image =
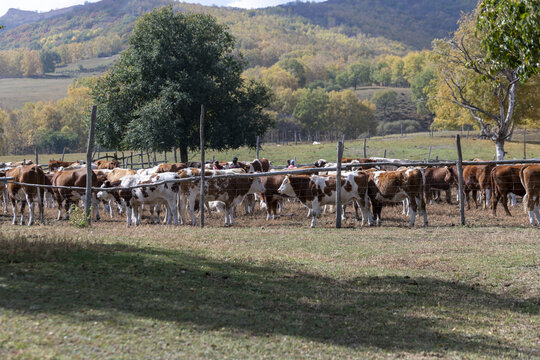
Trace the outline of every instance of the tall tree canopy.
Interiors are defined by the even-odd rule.
[[[460,26],[450,41],[438,41],[434,43],[434,53],[438,68],[437,86],[432,87],[430,105],[437,115],[436,122],[447,122],[466,121],[467,115],[477,123],[483,135],[493,140],[496,148],[497,159],[504,159],[504,144],[512,136],[516,119],[515,115],[519,115],[518,121],[524,122],[532,117],[538,120],[538,115],[533,115],[530,96],[524,93],[525,83],[532,77],[537,77],[539,70],[540,43],[539,8],[538,1],[520,0],[513,1],[491,0],[484,0],[474,14],[466,16],[462,19]],[[535,78],[528,84],[538,84]]]
[[[104,146],[119,149],[151,149],[161,151],[168,150],[175,146],[179,148],[182,161],[187,161],[188,149],[197,149],[199,145],[199,122],[201,103],[206,106],[205,127],[206,146],[216,149],[235,148],[244,145],[255,146],[257,135],[262,135],[273,123],[264,110],[270,100],[269,90],[261,84],[243,79],[241,73],[245,64],[240,55],[234,52],[235,40],[225,27],[219,24],[210,15],[177,13],[169,6],[148,13],[139,19],[129,40],[129,46],[122,54],[120,59],[106,75],[99,80],[93,90],[93,95],[99,106],[96,133],[98,142]]]

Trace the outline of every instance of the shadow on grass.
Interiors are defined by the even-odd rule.
[[[346,281],[300,272],[277,262],[258,267],[251,264],[218,261],[187,252],[158,250],[121,245],[94,244],[67,240],[27,239],[22,237],[6,238],[0,235],[0,307],[29,313],[71,313],[77,321],[97,321],[94,317],[84,313],[89,309],[128,313],[139,317],[193,324],[208,329],[232,328],[260,336],[268,334],[296,336],[315,341],[357,348],[374,347],[391,351],[452,351],[493,355],[524,353],[537,354],[536,349],[519,349],[499,338],[488,336],[464,336],[452,333],[451,328],[481,327],[501,310],[527,314],[539,314],[538,299],[521,300],[490,293],[462,283],[447,282],[432,278],[384,277],[360,277]]]

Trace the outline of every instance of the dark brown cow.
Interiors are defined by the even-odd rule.
[[[523,199],[524,209],[528,213],[531,226],[540,225],[540,165],[530,165],[528,166],[524,166],[520,171],[520,177],[521,181],[524,186],[526,193]]]
[[[269,160],[265,158],[260,158],[262,159],[256,159],[250,164],[253,168],[254,173],[255,172],[269,172],[271,167],[270,164]]]
[[[414,226],[416,213],[418,211],[424,218],[424,226],[428,225],[427,215],[424,198],[424,191],[422,170],[417,168],[412,168],[408,169],[403,169],[392,171],[369,171],[369,196],[372,203],[374,220],[380,225],[381,223],[381,216],[382,208],[385,203],[397,203],[407,199],[410,207],[410,227]]]
[[[435,168],[424,168],[425,181],[424,188],[425,200],[426,204],[432,200],[432,190],[436,190],[445,191],[446,195],[446,201],[449,205],[452,203],[451,198],[451,190],[453,186],[458,182],[452,171],[447,167],[439,167]]]
[[[165,163],[159,165],[156,171],[156,173],[172,172],[176,172],[175,173],[188,167],[185,163]]]
[[[82,187],[86,187],[86,167],[70,170],[65,170],[55,173],[52,179],[52,184],[56,186]],[[69,219],[69,213],[71,210],[71,205],[77,203],[84,196],[85,190],[57,189],[52,189],[58,206],[58,214],[57,218],[59,221],[62,217],[62,204],[64,204],[65,214],[65,220]],[[93,193],[92,205],[95,215],[96,220],[100,220],[99,209],[95,193]],[[92,187],[99,187],[98,179],[95,173],[92,171]]]
[[[262,177],[262,182],[265,189],[261,196],[266,205],[267,220],[274,219],[280,216],[277,213],[279,204],[283,201],[283,198],[288,196],[280,194],[278,190],[282,183],[285,178],[285,175],[273,175],[275,176]]]
[[[32,225],[34,222],[34,205],[35,199],[37,196],[41,223],[44,223],[43,202],[43,190],[36,187],[16,184],[12,183],[8,183],[7,188],[9,197],[11,201],[13,214],[13,219],[12,223],[16,225],[17,211],[17,206],[16,202],[20,200],[21,208],[21,213],[20,224],[24,224],[24,208],[27,203],[29,207],[29,215],[28,226]],[[38,165],[27,165],[25,166],[19,166],[6,172],[6,176],[15,178],[12,181],[21,183],[45,185],[46,181],[44,172]]]
[[[53,160],[49,160],[48,166],[49,172],[52,172],[58,170],[60,167],[65,168],[77,162],[73,161],[67,161]]]
[[[511,216],[507,203],[508,203],[508,194],[513,194],[519,196],[524,196],[526,192],[524,187],[521,182],[520,177],[520,170],[526,165],[505,165],[501,166],[497,166],[492,169],[491,176],[492,189],[493,189],[492,200],[491,204],[493,215],[496,215],[496,210],[498,202],[501,201],[505,211],[508,216]]]
[[[296,198],[309,209],[312,217],[311,227],[316,226],[316,218],[321,216],[322,212],[322,205],[331,205],[335,204],[336,198],[336,189],[337,177],[334,175],[323,176],[315,175],[308,176],[304,175],[287,175],[278,190],[280,194],[285,195],[292,198]],[[365,199],[368,182],[368,175],[361,171],[342,177],[341,178],[341,200],[342,204],[346,204],[356,199],[362,211],[362,214],[368,217],[369,211],[365,206],[366,203]]]
[[[475,207],[478,208],[477,197],[478,191],[480,190],[480,186],[477,173],[478,167],[477,165],[468,165],[463,167],[463,184],[465,197],[467,204],[467,209],[470,209],[470,194],[472,191],[472,195],[475,205]]]
[[[93,163],[99,168],[97,169],[109,169],[111,170],[120,166],[120,164],[118,160],[113,160],[109,161],[103,160],[98,160]]]

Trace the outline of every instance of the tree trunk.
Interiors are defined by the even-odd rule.
[[[504,160],[504,145],[505,141],[503,139],[499,139],[495,141],[496,153],[497,160]]]
[[[182,145],[179,147],[180,151],[180,161],[184,163],[187,162],[188,162],[188,150],[187,146],[183,145]]]

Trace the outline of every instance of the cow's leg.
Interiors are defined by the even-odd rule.
[[[489,207],[490,202],[491,198],[491,193],[490,189],[485,189],[485,198],[484,209],[488,209]]]
[[[341,217],[342,221],[345,221],[347,219],[346,212],[346,205],[342,205],[342,210]]]
[[[517,199],[515,194],[514,193],[510,193],[511,203],[511,204],[514,208],[517,204]]]
[[[424,227],[427,227],[428,225],[428,220],[427,215],[426,204],[423,198],[421,197],[416,197],[416,201],[419,215],[423,215],[424,221]]]
[[[114,218],[114,210],[113,212],[114,206],[114,200],[109,200],[107,204],[109,209],[109,214],[111,219]]]
[[[411,200],[409,200],[409,207],[410,221],[409,225],[410,227],[414,227],[416,214],[418,208],[417,207],[417,203],[415,199]]]
[[[71,205],[72,203],[72,201],[67,198],[66,199],[64,205],[65,215],[65,217],[64,215],[65,220],[69,220],[70,213],[72,209]]]
[[[38,206],[40,214],[40,223],[43,224],[45,223],[44,216],[44,200],[46,192],[45,193],[44,189],[39,189],[38,187],[37,192],[38,202]]]
[[[27,202],[23,200],[24,201],[20,201],[20,206],[21,210],[20,215],[20,219],[19,224],[22,225],[24,224],[24,212],[26,205]]]
[[[141,221],[141,216],[142,210],[141,205],[133,204],[132,211],[133,219],[134,217],[135,226],[139,226]],[[152,207],[149,208],[152,209]]]
[[[25,194],[27,205],[28,203],[29,215],[28,224],[26,225],[30,226],[33,225],[34,221],[34,210],[35,206],[33,196],[32,196],[27,193]]]
[[[451,188],[448,188],[445,192],[446,201],[448,204],[452,204],[451,195]]]
[[[502,201],[503,207],[507,216],[512,216],[509,210],[508,205],[508,197],[507,193],[503,193],[502,197]],[[495,205],[496,207],[496,204]]]
[[[188,209],[191,220],[191,222],[193,226],[197,226],[197,220],[195,216],[195,201],[196,201],[195,197],[192,197],[188,198]]]
[[[13,217],[12,222],[13,225],[16,225],[17,223],[17,200],[16,200],[13,198],[11,198],[12,210]]]
[[[4,190],[4,214],[8,213],[8,209],[9,195],[7,188],[7,186]]]
[[[322,208],[320,204],[319,205],[318,200],[317,200],[313,202],[312,201],[311,207],[312,219],[311,226],[313,229],[316,225],[316,219],[322,215]]]
[[[402,202],[403,207],[401,208],[403,209],[402,212],[403,215],[409,215],[409,211],[411,204],[410,206],[410,202],[408,198],[405,198]]]
[[[128,228],[130,225],[131,227],[132,221],[132,208],[130,204],[126,204],[126,220]]]

